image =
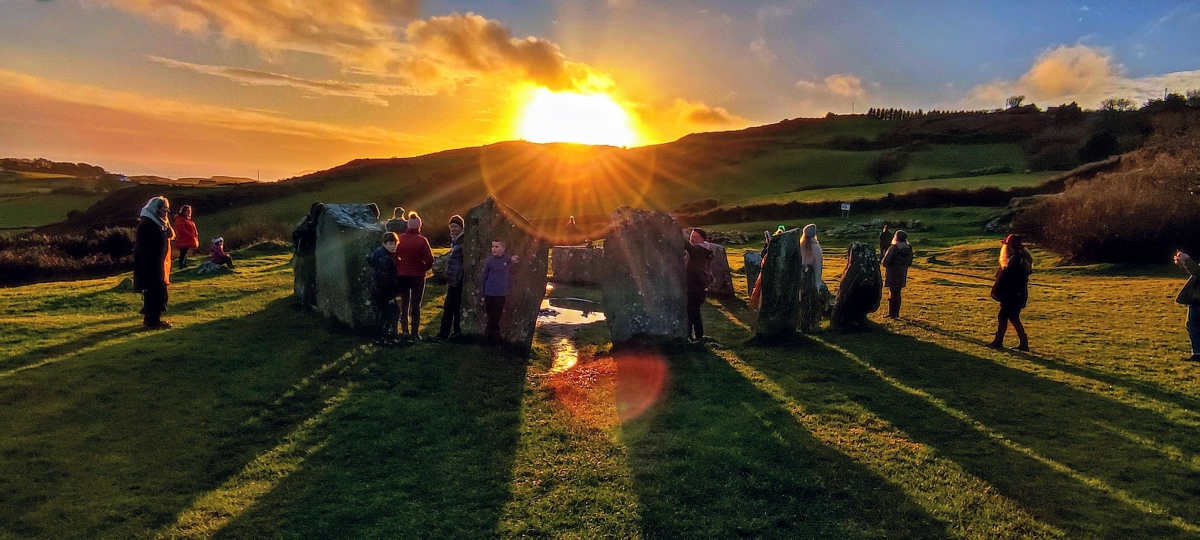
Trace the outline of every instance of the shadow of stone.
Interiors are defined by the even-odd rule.
[[[146,334],[143,338],[110,345],[78,355],[70,363],[53,364],[0,379],[0,390],[5,414],[0,421],[6,436],[0,439],[0,470],[13,472],[0,478],[0,537],[10,530],[41,537],[135,537],[171,524],[192,501],[215,488],[320,408],[334,381],[306,385],[302,382],[354,346],[355,339],[315,329],[309,316],[294,312],[282,298],[249,315]],[[43,519],[50,511],[56,519]]]
[[[352,375],[355,391],[319,428],[316,437],[324,442],[298,470],[247,511],[233,520],[216,537],[250,537],[273,536],[312,538],[349,537],[475,537],[492,535],[510,497],[513,466],[521,425],[520,407],[526,372],[524,361],[491,357],[470,346],[444,343],[380,351],[371,365]]]
[[[850,359],[835,352],[825,356],[830,372],[828,392],[860,403],[918,441],[930,445],[1044,521],[1067,531],[1068,536],[1174,537],[1184,533],[1163,510],[1194,526],[1200,522],[1200,479],[1192,462],[1200,452],[1200,429],[1180,424],[1152,411],[1136,408],[981,358],[889,332],[877,332],[868,340],[850,336],[830,336],[830,342],[865,360],[894,380],[928,394],[992,432],[952,415],[928,399],[896,387]],[[759,366],[764,371],[779,377],[796,366]],[[797,391],[792,396],[803,403],[819,403],[820,397]],[[1003,444],[997,436],[1013,442]]]
[[[1186,409],[1200,410],[1200,398],[1168,389],[1151,382],[1141,381],[1118,374],[1105,372],[1084,366],[1071,364],[1055,358],[1041,355],[1035,352],[1021,352],[1010,349],[1010,352],[1046,368],[1053,369],[1061,372],[1102,382],[1109,385],[1127,388],[1154,399],[1174,404]],[[991,340],[968,336],[916,320],[905,320],[906,323],[959,341],[986,347]]]
[[[134,317],[127,317],[119,320],[129,320],[130,326],[117,329],[108,329],[86,334],[80,334],[76,338],[60,343],[32,350],[9,358],[0,364],[0,374],[6,373],[62,356],[69,355],[81,349],[141,332],[145,330],[140,322],[141,315]]]
[[[722,359],[707,351],[667,357],[669,383],[657,402],[639,416],[624,421],[621,438],[628,445],[635,490],[641,504],[642,532],[646,537],[717,538],[742,537],[842,538],[859,536],[920,537],[949,537],[945,524],[933,518],[893,484],[812,435],[775,401]]]

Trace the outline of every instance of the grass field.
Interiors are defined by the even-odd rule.
[[[911,276],[902,317],[860,333],[822,332],[775,348],[746,345],[754,315],[740,298],[706,304],[703,317],[716,346],[608,355],[604,324],[585,325],[574,337],[585,359],[572,370],[551,374],[550,336],[540,333],[531,361],[466,344],[432,343],[385,349],[293,306],[288,256],[240,253],[236,273],[202,277],[175,273],[169,317],[178,328],[154,333],[139,331],[138,295],[113,290],[116,278],[0,289],[0,471],[0,537],[475,537],[479,536],[888,538],[1185,537],[1200,535],[1200,367],[1185,361],[1184,309],[1170,301],[1183,276],[1167,267],[1060,267],[1040,251],[1025,319],[1033,353],[987,350],[997,305],[986,298],[998,245],[971,226],[989,209],[961,209],[920,215],[930,228]],[[844,240],[826,240],[825,280],[835,289]],[[426,328],[438,315],[443,289],[432,285],[426,295]],[[741,268],[742,247],[729,249],[732,267]]]
[[[60,221],[66,218],[68,212],[85,209],[104,197],[100,194],[30,194],[15,196],[0,196],[0,235],[7,229],[28,229]]]
[[[1004,189],[1037,185],[1057,173],[1001,174],[972,177],[925,180],[915,180],[865,184],[845,187],[804,190],[785,193],[754,197],[736,202],[736,204],[762,204],[795,201],[813,202],[818,201],[853,201],[859,199],[879,199],[891,194],[902,194],[926,188],[959,189],[969,190],[984,187],[993,187]]]

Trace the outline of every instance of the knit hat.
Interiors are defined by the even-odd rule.
[[[458,215],[452,215],[449,220],[449,224],[456,224],[460,227],[465,227],[464,221],[462,217]]]
[[[422,225],[422,221],[420,217],[413,212],[407,222],[407,226],[409,230],[414,230],[419,232]]]
[[[224,242],[223,238],[219,236],[214,238],[213,237],[212,243],[215,244],[219,244]]]

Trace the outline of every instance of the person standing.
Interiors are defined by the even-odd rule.
[[[437,337],[443,339],[461,334],[461,307],[464,277],[464,263],[462,247],[464,235],[464,220],[460,215],[455,215],[450,218],[448,225],[451,239],[450,250],[445,271],[447,279],[447,290],[440,330]]]
[[[174,247],[180,252],[178,262],[180,267],[185,269],[188,265],[187,257],[189,249],[197,249],[199,245],[198,231],[192,219],[192,207],[189,205],[183,205],[174,220],[173,227],[176,233],[176,237],[174,241]]]
[[[397,326],[400,316],[400,309],[396,301],[397,285],[396,263],[394,254],[397,248],[398,240],[398,235],[392,231],[383,234],[380,246],[367,256],[368,265],[372,268],[371,295],[374,302],[380,313],[380,342],[387,344],[398,338],[397,331]]]
[[[885,224],[879,236],[879,255],[881,262],[892,243],[895,235],[889,229],[889,225]]]
[[[1026,306],[1028,298],[1028,282],[1033,266],[1032,254],[1023,246],[1023,238],[1017,234],[1009,234],[1002,243],[999,259],[999,269],[996,275],[995,283],[991,291],[991,297],[1000,303],[997,328],[994,340],[988,346],[995,348],[1002,348],[1008,322],[1012,324],[1019,338],[1018,350],[1029,351],[1028,339],[1020,318],[1020,312]]]
[[[707,288],[712,281],[712,277],[709,266],[713,256],[713,251],[707,247],[707,232],[699,228],[693,228],[689,238],[689,242],[685,244],[686,294],[686,309],[689,339],[695,342],[701,342],[704,338],[704,328],[701,315],[701,307],[705,301]]]
[[[1174,257],[1174,262],[1182,268],[1189,274],[1189,278],[1176,297],[1176,302],[1188,306],[1186,326],[1191,341],[1191,356],[1185,360],[1196,362],[1200,362],[1200,268],[1195,260],[1185,252],[1177,251]]]
[[[141,292],[143,296],[143,325],[149,329],[165,329],[174,327],[171,323],[162,319],[162,315],[167,311],[168,295],[168,286],[170,282],[171,260],[170,242],[176,237],[174,231],[166,221],[169,215],[169,202],[164,196],[150,198],[140,212],[135,238],[133,282],[135,291]]]
[[[481,277],[481,289],[484,303],[486,320],[485,337],[489,345],[497,345],[501,338],[500,322],[502,317],[510,284],[510,271],[519,261],[519,256],[510,256],[506,254],[506,245],[501,239],[494,239],[491,244],[491,255],[484,264]]]
[[[913,261],[913,252],[911,246],[907,241],[907,231],[897,230],[892,238],[891,245],[886,251],[881,262],[885,271],[884,285],[889,289],[888,318],[898,318],[902,301],[902,289],[906,286],[907,278],[907,272]]]
[[[400,325],[403,333],[410,334],[417,340],[420,322],[420,307],[424,293],[426,274],[432,267],[433,258],[429,242],[420,232],[422,225],[422,220],[416,212],[411,212],[405,233],[400,235],[395,253],[400,315]]]
[[[385,223],[385,230],[389,232],[394,232],[400,235],[407,231],[407,222],[412,216],[406,216],[406,210],[402,207],[395,207],[394,209],[392,218]],[[415,215],[416,211],[411,214]]]

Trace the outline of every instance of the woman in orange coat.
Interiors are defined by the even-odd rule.
[[[188,266],[187,256],[189,249],[195,249],[199,247],[199,239],[197,229],[192,219],[192,209],[190,205],[183,205],[180,210],[175,219],[173,225],[176,235],[174,242],[174,246],[179,252],[179,266],[183,268]]]

